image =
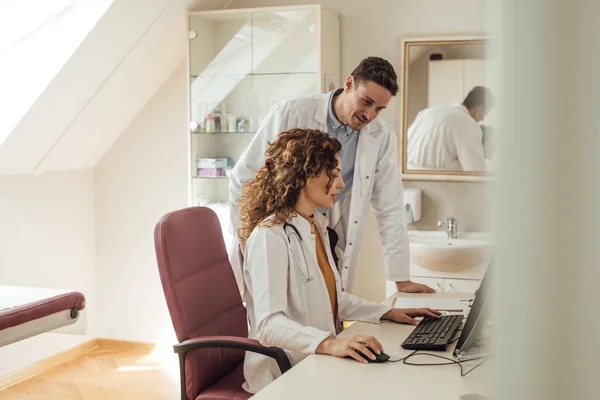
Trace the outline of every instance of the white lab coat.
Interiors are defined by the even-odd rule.
[[[258,340],[263,345],[284,348],[293,366],[310,354],[314,353],[318,345],[329,336],[335,336],[339,320],[359,320],[378,324],[382,315],[389,311],[390,307],[361,299],[342,290],[338,270],[332,268],[335,277],[339,315],[335,322],[326,285],[318,264],[315,235],[320,234],[331,266],[333,262],[326,230],[328,219],[317,213],[313,218],[318,231],[312,235],[309,222],[301,216],[294,217],[288,222],[296,227],[302,239],[289,227],[285,230],[282,224],[271,227],[256,227],[246,242],[243,271],[249,326],[249,337]],[[255,393],[281,375],[275,361],[268,357],[247,351],[244,362],[245,390]]]
[[[331,226],[339,236],[336,252],[340,256],[340,264],[342,291],[351,287],[358,259],[358,249],[361,244],[367,209],[369,202],[376,218],[380,237],[382,241],[386,263],[386,278],[391,281],[410,281],[410,268],[408,238],[403,205],[403,186],[398,166],[398,149],[396,136],[391,130],[379,117],[360,130],[357,150],[352,189],[346,192],[344,198],[336,202],[333,209],[326,212]],[[230,180],[231,226],[234,234],[240,226],[238,208],[238,204],[243,184],[254,177],[258,169],[264,165],[266,158],[265,153],[269,142],[273,142],[279,133],[294,128],[306,128],[327,132],[328,99],[330,94],[320,94],[279,103],[273,106],[263,121],[251,143],[242,155],[233,169]],[[243,297],[243,289],[241,273],[241,255],[236,241],[231,249],[230,260]]]
[[[415,120],[408,130],[407,135],[407,165],[409,169],[433,169],[465,171],[485,171],[486,167],[483,150],[482,139],[482,131],[479,125],[470,115],[465,106],[459,103],[449,106],[435,106],[419,112]]]

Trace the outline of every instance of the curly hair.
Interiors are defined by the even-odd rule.
[[[323,170],[329,175],[328,190],[333,182],[333,170],[339,165],[335,155],[341,150],[341,143],[336,139],[330,138],[327,134],[317,130],[301,129],[293,129],[281,133],[274,142],[270,143],[266,152],[267,160],[264,166],[257,171],[255,178],[247,182],[244,186],[240,204],[241,228],[237,231],[242,247],[254,229],[259,225],[268,226],[282,224],[290,218],[296,215],[294,208],[301,192],[306,186],[308,179],[319,177]],[[274,217],[264,222],[263,221],[273,213]]]

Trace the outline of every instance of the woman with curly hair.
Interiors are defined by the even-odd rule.
[[[341,176],[340,142],[319,131],[298,129],[282,132],[268,148],[265,166],[259,169],[255,178],[245,185],[240,207],[242,225],[238,233],[244,253],[243,273],[250,330],[249,337],[259,340],[263,345],[284,348],[293,366],[311,353],[327,354],[338,357],[350,357],[367,364],[365,357],[372,359],[383,352],[383,347],[374,336],[356,335],[346,339],[337,339],[342,320],[358,320],[375,323],[386,320],[402,323],[418,324],[413,317],[426,315],[437,316],[438,312],[428,309],[397,309],[364,300],[341,290],[340,277],[333,261],[326,229],[329,221],[316,209],[333,207],[336,195],[345,186]],[[247,352],[244,365],[245,390],[255,394],[281,374],[274,360],[260,354]]]

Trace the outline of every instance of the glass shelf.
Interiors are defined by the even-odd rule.
[[[283,72],[261,73],[242,73],[232,74],[220,73],[212,75],[207,75],[212,77],[219,76],[243,77],[250,76],[266,76],[289,75],[302,75],[317,74],[317,71],[303,71],[301,72]],[[197,78],[199,75],[189,75],[192,80]]]
[[[200,12],[191,14],[189,18],[189,29],[197,34],[189,43],[189,69],[186,75],[189,87],[189,131],[191,166],[191,199],[193,204],[208,204],[217,211],[224,232],[228,231],[229,209],[216,204],[226,204],[229,198],[229,184],[231,180],[229,176],[197,176],[198,159],[208,158],[227,158],[236,163],[248,146],[257,136],[257,131],[273,106],[279,102],[322,92],[324,73],[339,77],[339,71],[323,69],[325,62],[339,69],[338,59],[339,47],[327,38],[327,48],[334,57],[322,57],[321,31],[323,27],[320,6],[296,6],[260,11],[246,11]],[[327,16],[332,25],[330,31],[337,36],[337,16]],[[216,121],[216,115],[220,116],[220,126]],[[203,132],[208,125],[210,132]],[[238,132],[238,126],[246,131]]]

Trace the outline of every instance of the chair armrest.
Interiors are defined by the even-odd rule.
[[[291,364],[284,350],[276,347],[265,347],[256,340],[242,337],[232,336],[204,336],[186,340],[178,344],[174,345],[174,349],[175,353],[186,353],[191,350],[203,348],[227,348],[244,350],[262,354],[274,359],[277,363],[282,374],[291,369]]]

